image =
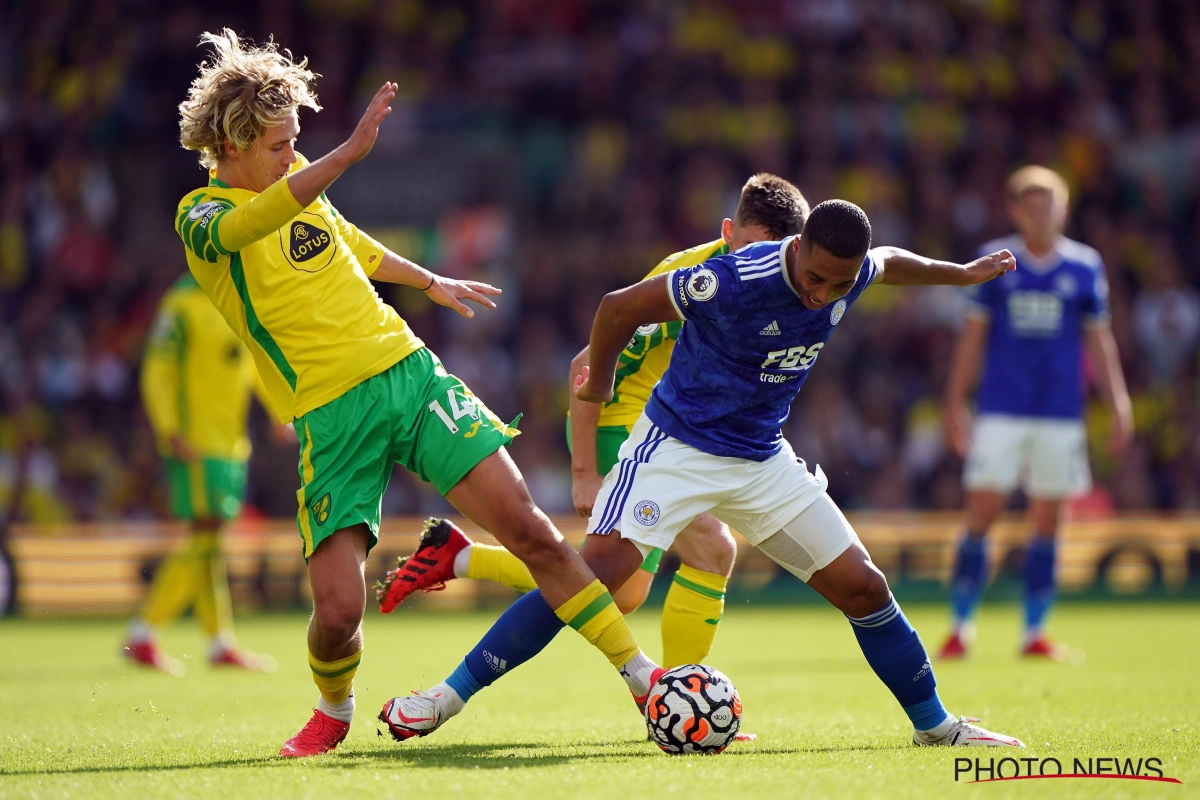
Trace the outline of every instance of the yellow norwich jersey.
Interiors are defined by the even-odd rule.
[[[384,371],[424,345],[403,320],[381,300],[368,279],[382,261],[385,248],[344,219],[324,195],[302,209],[283,178],[261,193],[228,187],[213,176],[207,187],[187,194],[177,206],[176,229],[184,243],[191,272],[229,324],[250,349],[280,422],[290,421],[337,398],[361,382]],[[309,163],[299,155],[293,173]]]
[[[598,423],[599,427],[621,426],[629,428],[636,422],[649,398],[653,389],[668,367],[675,342],[682,328],[682,320],[665,323],[656,323],[640,327],[619,358],[615,376],[614,397],[602,407]],[[643,280],[647,280],[677,268],[695,266],[713,257],[726,254],[729,246],[722,240],[712,242],[672,254],[650,271]]]
[[[250,396],[257,383],[257,373],[249,353],[190,274],[183,275],[162,298],[146,350],[141,377],[141,388],[144,404],[162,454],[170,456],[169,440],[178,435],[202,457],[245,461],[250,455],[247,422]]]

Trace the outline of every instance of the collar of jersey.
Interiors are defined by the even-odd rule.
[[[778,253],[780,261],[782,274],[786,283],[798,300],[802,298],[792,282],[786,258],[786,248],[796,236],[792,235],[785,238],[781,243]]]
[[[1029,271],[1040,274],[1047,274],[1059,266],[1065,259],[1061,246],[1062,237],[1060,236],[1053,247],[1046,255],[1038,257],[1031,254],[1022,237],[1017,238],[1019,254],[1022,258],[1023,264]]]
[[[231,189],[232,187],[228,184],[221,180],[216,177],[215,174],[210,174],[210,179],[208,185],[217,187],[225,189]]]

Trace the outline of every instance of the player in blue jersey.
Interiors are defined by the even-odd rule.
[[[686,319],[669,366],[620,453],[620,461],[607,475],[594,505],[583,556],[604,584],[617,589],[633,574],[651,548],[669,548],[677,534],[700,513],[711,512],[846,614],[868,661],[914,723],[914,744],[1023,746],[1019,740],[982,729],[967,718],[953,718],[941,704],[927,652],[848,522],[825,492],[827,481],[819,469],[812,475],[783,438],[781,429],[800,387],[844,314],[871,283],[972,285],[993,278],[1014,266],[1011,254],[1002,251],[963,265],[929,260],[895,248],[870,249],[870,224],[861,209],[843,201],[828,201],[813,208],[800,236],[752,245],[691,267],[683,267],[606,296],[597,312],[589,345],[590,367],[577,384],[576,397],[596,403],[611,399],[618,356],[639,325]],[[564,625],[535,590],[513,604],[448,679],[427,692],[388,701],[380,716],[397,739],[426,735],[459,711],[473,694],[544,648]]]
[[[1085,427],[1082,420],[1084,401],[1082,353],[1085,342],[1097,384],[1112,416],[1110,449],[1122,451],[1133,432],[1131,407],[1109,321],[1108,292],[1104,267],[1096,250],[1062,236],[1068,212],[1068,189],[1061,176],[1048,169],[1031,165],[1014,173],[1007,186],[1010,216],[1019,233],[983,245],[984,251],[1006,248],[1015,254],[1018,268],[1011,274],[972,289],[972,305],[957,346],[945,399],[946,435],[952,451],[965,458],[964,484],[967,491],[967,532],[958,549],[952,584],[953,630],[940,651],[941,658],[964,657],[972,631],[971,619],[987,584],[988,569],[984,538],[1018,484],[1027,494],[1032,535],[1023,563],[1025,619],[1024,655],[1062,659],[1071,657],[1070,650],[1049,640],[1043,628],[1055,595],[1056,536],[1064,498],[1090,489]],[[977,401],[977,419],[971,428],[965,400],[982,364]]]

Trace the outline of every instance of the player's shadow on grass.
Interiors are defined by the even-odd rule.
[[[214,769],[232,767],[259,767],[288,764],[287,760],[272,756],[268,757],[250,757],[231,759],[222,759],[172,764],[134,764],[98,765],[57,768],[43,768],[39,767],[12,770],[0,769],[0,776],[65,775],[143,772],[165,772],[198,769]]]
[[[567,743],[560,745],[537,743],[435,744],[414,748],[401,745],[366,751],[349,751],[337,754],[328,764],[339,768],[352,767],[357,765],[377,767],[384,763],[400,766],[435,768],[503,769],[551,766],[578,761],[622,760],[663,756],[651,744],[633,741],[602,743]],[[561,752],[565,746],[571,748],[571,752]]]

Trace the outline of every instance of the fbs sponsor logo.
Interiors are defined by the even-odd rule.
[[[1065,771],[1065,763],[1054,757],[1040,758],[1033,757],[975,758],[957,757],[954,761],[954,781],[975,783],[1016,780],[1047,779],[1125,779],[1180,784],[1180,779],[1165,776],[1162,769],[1163,760],[1156,757],[1104,757],[1072,758],[1070,772]]]
[[[310,212],[302,212],[299,218],[293,221],[290,225],[280,230],[281,245],[289,262],[295,269],[310,272],[320,271],[331,262],[336,251],[336,244],[326,222],[317,214]]]
[[[778,336],[782,334],[779,326],[777,320],[773,320],[770,324],[763,328],[759,333],[764,336]]]
[[[494,655],[489,651],[483,649],[482,654],[484,659],[488,666],[496,673],[503,673],[507,667],[507,661]]]
[[[327,521],[329,517],[331,506],[331,496],[328,492],[311,504],[311,510],[315,520],[319,526],[323,526]]]

